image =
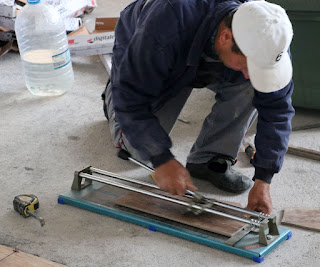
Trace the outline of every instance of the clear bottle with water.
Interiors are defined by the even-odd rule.
[[[28,0],[28,4],[23,7],[16,20],[15,28],[18,44],[23,66],[26,85],[30,92],[35,95],[47,96],[60,95],[71,89],[74,81],[74,77],[64,24],[58,12],[53,7],[41,2],[41,0]]]

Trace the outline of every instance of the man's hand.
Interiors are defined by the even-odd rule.
[[[266,214],[270,214],[273,208],[272,202],[270,194],[270,184],[261,180],[256,179],[254,185],[250,191],[249,193],[248,200],[248,204],[247,209],[256,211],[261,212]]]
[[[173,159],[161,165],[155,169],[154,177],[157,184],[161,189],[166,191],[174,195],[180,195],[180,196],[184,195],[187,189],[194,191],[198,190],[193,184],[191,180],[189,173],[177,160]]]

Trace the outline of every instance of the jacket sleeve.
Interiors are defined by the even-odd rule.
[[[120,38],[116,41],[114,49],[113,68],[111,77],[112,85],[112,94],[116,119],[119,123],[123,132],[126,136],[130,143],[139,153],[143,160],[151,160],[154,165],[160,165],[166,161],[173,157],[169,150],[172,145],[171,141],[168,135],[161,126],[157,118],[153,115],[152,104],[156,100],[162,95],[164,89],[164,83],[173,67],[177,51],[172,44],[176,44],[178,41],[170,42],[169,38],[178,38],[177,35],[166,36],[166,42],[159,41],[159,37],[164,38],[161,32],[161,26],[164,32],[173,32],[176,23],[172,22],[170,31],[166,31],[165,25],[154,27],[152,31],[143,25],[138,25],[128,44],[122,44]],[[118,26],[119,35],[121,35],[121,20]],[[170,14],[167,13],[167,20],[170,20]]]
[[[253,104],[258,111],[258,118],[257,131],[255,140],[256,152],[255,156],[252,162],[255,167],[255,172],[254,179],[258,179],[270,183],[274,173],[278,173],[283,165],[284,157],[288,149],[289,136],[291,132],[291,121],[294,114],[294,110],[292,106],[291,97],[294,87],[292,79],[289,84],[284,88],[276,92],[270,93],[262,93],[255,90],[255,96],[254,94]]]

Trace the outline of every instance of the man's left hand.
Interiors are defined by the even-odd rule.
[[[270,194],[270,184],[261,180],[256,179],[254,185],[250,191],[249,193],[248,200],[248,204],[247,209],[256,211],[261,212],[266,214],[270,214],[273,208],[272,202]]]

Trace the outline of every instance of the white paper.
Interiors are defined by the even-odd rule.
[[[83,14],[88,5],[88,0],[43,0],[44,2],[48,4],[56,7],[62,18],[70,18],[79,16]]]
[[[66,31],[74,31],[78,29],[82,26],[82,22],[81,18],[65,18],[64,21]]]

